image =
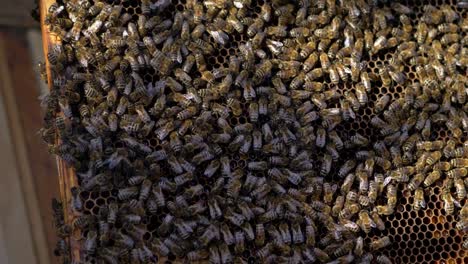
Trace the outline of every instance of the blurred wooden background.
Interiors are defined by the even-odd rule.
[[[38,27],[37,23],[34,21],[30,15],[31,11],[35,5],[34,0],[0,0],[0,25],[5,25],[19,27],[30,27],[34,26]]]
[[[38,80],[37,63],[43,60],[41,35],[39,24],[30,17],[31,10],[34,6],[34,1],[16,0],[0,0],[0,171],[0,264],[33,263],[49,264],[58,262],[52,253],[56,242],[50,205],[52,197],[59,197],[58,179],[55,158],[49,154],[38,133],[42,123],[42,114],[38,97],[48,88]]]

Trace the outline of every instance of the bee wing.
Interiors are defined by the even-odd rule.
[[[385,178],[383,183],[383,187],[385,187],[390,183],[392,183],[390,182],[394,179],[390,176],[389,176]]]
[[[420,205],[422,208],[426,208],[426,204],[427,204],[425,200],[423,198],[420,202]]]
[[[276,54],[280,52],[283,47],[283,43],[279,41],[267,40],[267,47],[269,48],[272,53]]]
[[[213,31],[209,30],[209,33],[213,38],[216,42],[222,45],[225,45],[228,40],[229,40],[229,36],[224,32],[220,30]]]
[[[236,8],[240,9],[244,7],[244,4],[242,0],[235,0],[233,3]]]
[[[346,67],[345,65],[344,70],[347,74],[352,74],[352,71],[350,67]]]

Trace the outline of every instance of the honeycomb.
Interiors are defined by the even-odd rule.
[[[382,231],[375,229],[364,239],[368,242],[382,236],[389,236],[393,242],[391,246],[381,250],[396,263],[451,263],[455,264],[468,263],[468,258],[467,251],[463,250],[462,243],[467,234],[459,231],[455,228],[456,220],[453,215],[447,215],[443,208],[443,204],[441,198],[441,186],[436,186],[426,191],[427,205],[425,209],[418,211],[412,210],[413,197],[408,193],[404,193],[398,202],[397,211],[392,215],[387,217],[383,217],[386,229]]]
[[[380,251],[391,258],[394,263],[468,263],[468,253],[461,245],[468,235],[455,228],[457,220],[455,216],[446,214],[441,197],[441,185],[426,189],[427,208],[417,211],[412,209],[413,198],[409,191],[403,193],[398,202],[397,210],[393,215],[383,218],[386,228],[382,231],[375,229],[365,236],[366,244],[383,236],[389,236],[392,242],[391,246]],[[378,130],[370,125],[370,121],[375,115],[373,108],[378,99],[385,95],[390,95],[392,100],[399,99],[405,89],[400,85],[389,87],[383,87],[378,81],[373,84],[373,89],[369,94],[369,103],[356,112],[356,118],[348,122],[344,122],[338,126],[337,131],[343,136],[358,133],[367,137],[372,141],[379,139]],[[216,48],[212,56],[207,57],[207,70],[228,68],[228,55],[235,55],[238,51],[237,47],[243,43],[243,36],[233,31],[231,42],[224,46],[217,44],[211,37],[204,39]],[[95,192],[84,191],[79,194],[84,203],[84,214],[97,215],[112,202],[117,201],[117,190],[112,189],[107,191]],[[149,241],[158,235],[157,227],[162,223],[161,214],[157,214],[142,219],[140,228],[148,231],[143,234],[143,239]],[[422,5],[429,4],[436,6],[445,4],[456,5],[456,0],[448,1],[442,0],[420,1],[406,0],[401,3],[413,8],[415,12],[410,18],[415,21],[423,15]],[[386,53],[380,52],[378,56],[370,57],[368,66],[371,72],[378,75],[378,66],[391,59],[395,50],[389,48]],[[249,162],[257,160],[257,153],[246,155],[235,155],[231,156],[231,170],[244,169]],[[121,1],[126,11],[136,21],[141,11],[138,0],[126,1]],[[228,121],[233,126],[247,122],[248,111],[246,102],[241,100],[243,114],[238,117],[231,117]],[[198,171],[189,185],[202,184],[208,191],[214,179],[208,179],[200,176],[203,172]],[[259,263],[255,253],[259,248],[251,247],[243,253],[243,259],[249,263]],[[451,136],[451,132],[442,128],[434,127],[435,135],[431,140],[445,140]],[[175,10],[181,11],[185,9],[185,0],[172,0],[168,15]],[[410,82],[414,82],[416,78],[416,71],[414,66],[407,64],[404,69]],[[144,141],[149,146],[154,150],[162,149],[159,139],[155,136]],[[148,82],[155,82],[159,80],[153,69],[148,69],[144,74],[144,80]],[[355,92],[355,87],[347,83],[338,86],[338,92],[342,95],[347,91]],[[259,13],[264,0],[252,0],[253,10]],[[162,263],[178,263],[175,256],[169,255],[167,259],[160,259]],[[466,9],[455,9],[461,17],[467,17]],[[160,171],[168,171],[167,167],[161,166]],[[124,146],[120,143],[116,142],[116,147]],[[86,238],[86,231],[81,237]],[[404,190],[401,184],[398,189]],[[317,157],[322,154],[318,151]],[[264,176],[262,171],[259,176]],[[200,77],[194,74],[194,78]],[[332,84],[324,84],[330,87]]]

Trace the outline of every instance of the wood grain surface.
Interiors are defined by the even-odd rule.
[[[78,185],[77,178],[73,168],[66,165],[64,161],[57,157],[57,162],[59,186],[61,199],[65,213],[65,223],[72,224],[76,216],[69,207],[69,203],[71,199],[71,195],[70,188]],[[47,26],[44,22],[47,11],[51,4],[56,1],[50,0],[41,0],[40,5],[41,25],[44,54],[46,59],[47,79],[48,77],[49,89],[52,82],[52,78],[50,66],[47,57],[48,50],[56,44],[60,43],[60,39],[56,36],[52,34]],[[76,229],[73,232],[72,236],[69,240],[72,261],[80,262],[80,251],[78,238],[80,237],[80,230]]]
[[[2,29],[0,33],[0,63],[2,84],[0,88],[5,107],[5,111],[8,116],[8,128],[11,135],[10,139],[15,151],[14,155],[17,161],[17,168],[22,190],[21,194],[25,202],[29,227],[35,246],[38,263],[57,263],[52,256],[56,241],[56,237],[51,210],[51,199],[58,196],[58,189],[57,172],[52,156],[47,153],[47,146],[42,140],[38,132],[42,125],[42,116],[39,99],[39,90],[33,70],[34,64],[31,58],[24,32]]]
[[[47,263],[47,251],[37,204],[34,198],[36,195],[23,138],[24,133],[22,129],[14,92],[16,88],[15,77],[11,66],[17,62],[9,60],[8,55],[12,50],[7,50],[8,37],[0,31],[0,167],[1,171],[0,178],[0,241],[0,263]]]
[[[31,10],[35,7],[34,0],[0,0],[0,26],[10,26],[27,28],[34,27],[38,27],[38,23],[32,18],[31,14]]]

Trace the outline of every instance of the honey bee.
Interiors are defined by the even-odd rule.
[[[346,196],[346,204],[351,204],[357,202],[358,198],[358,194],[355,192],[354,191],[350,191]]]
[[[335,200],[335,202],[332,208],[332,215],[336,217],[337,217],[343,208],[345,199],[344,200],[344,196],[340,195]],[[343,189],[343,187],[340,188]]]
[[[331,184],[324,183],[323,187],[324,195],[324,202],[327,204],[331,204],[333,200],[333,197],[335,192],[338,187],[336,184],[330,185]]]
[[[372,45],[372,47],[370,50],[370,54],[373,55],[377,53],[383,49],[386,48],[387,44],[387,38],[384,36],[379,36]]]
[[[358,223],[363,231],[366,233],[369,233],[371,229],[371,228],[375,227],[375,224],[370,217],[368,212],[364,210],[363,210],[359,212],[359,218]]]
[[[424,5],[422,18],[415,24],[411,22],[413,9],[393,2],[387,8],[373,9],[374,4],[359,0],[338,5],[332,0],[299,1],[297,9],[292,3],[265,3],[254,9],[250,0],[237,0],[230,4],[223,0],[200,1],[188,0],[185,11],[177,7],[172,17],[163,16],[170,6],[170,0],[144,1],[133,21],[124,4],[110,4],[102,1],[56,4],[50,8],[46,23],[66,44],[51,47],[47,57],[52,66],[54,88],[47,100],[46,128],[41,130],[51,149],[76,166],[83,193],[77,188],[71,188],[71,208],[79,214],[88,206],[82,200],[88,191],[111,191],[119,201],[110,201],[96,216],[80,215],[73,226],[85,232],[83,256],[91,261],[145,263],[153,259],[153,250],[160,255],[216,263],[247,262],[239,257],[248,252],[249,241],[255,240],[257,258],[266,263],[290,262],[371,263],[374,255],[364,250],[378,251],[391,242],[387,237],[376,240],[367,247],[357,232],[386,228],[380,216],[393,214],[396,206],[398,182],[407,183],[406,189],[414,192],[413,209],[425,207],[424,191],[446,175],[442,195],[445,210],[452,214],[466,196],[467,173],[467,142],[459,142],[467,128],[465,78],[458,72],[466,60],[466,38],[460,34],[467,22],[448,6]],[[343,130],[353,120],[362,121],[358,115],[364,106],[374,102],[374,115],[368,120],[381,140],[370,144],[373,137]],[[161,213],[156,239],[142,239],[146,231],[141,223]],[[395,53],[385,65],[369,65],[378,69],[378,75],[367,69],[369,59],[394,48]],[[388,95],[374,97],[372,84],[381,82],[388,91],[403,92],[403,97],[394,100]],[[448,141],[434,140],[435,130],[442,126],[451,131]],[[468,213],[463,206],[457,228],[466,231]],[[415,83],[405,84],[412,73],[402,73],[405,64],[416,70]],[[342,83],[354,82],[354,91],[340,92]],[[385,255],[375,255],[377,263],[391,263]],[[66,255],[69,250],[63,239],[60,252]],[[340,184],[323,179],[337,175]],[[70,232],[62,228],[60,234],[66,238]],[[348,158],[343,149],[355,152]],[[325,233],[317,229],[317,223],[325,228]],[[193,248],[192,241],[199,242],[200,247]],[[54,145],[56,135],[62,141]],[[122,231],[112,230],[122,225]]]
[[[441,176],[441,172],[436,170],[431,172],[430,172],[426,178],[424,180],[424,186],[426,187],[430,186],[438,180],[439,180]],[[450,175],[450,171],[446,174]]]
[[[468,176],[468,170],[465,168],[455,168],[453,169],[452,169],[447,172],[447,176],[451,178],[462,178],[466,177],[467,174]]]
[[[452,167],[450,163],[451,162],[440,162],[440,161],[435,164],[434,165],[433,169],[436,170],[445,171],[449,171]]]
[[[341,192],[342,194],[346,194],[350,191],[355,179],[355,174],[354,174],[351,173],[346,176],[342,185],[341,186]]]
[[[375,113],[379,113],[383,111],[390,101],[390,97],[389,95],[385,95],[378,99],[379,100],[375,103],[374,110],[375,111],[377,112]]]
[[[236,232],[235,235],[236,244],[235,245],[235,251],[239,253],[239,252],[243,252],[245,250],[244,239],[245,241],[244,233],[242,232]]]
[[[391,6],[392,9],[398,13],[402,15],[409,15],[414,13],[414,11],[409,7],[399,3],[392,3]]]
[[[399,84],[403,84],[404,83],[406,79],[405,75],[401,72],[400,71],[396,71],[393,67],[390,67],[388,71],[389,76],[390,76],[393,81]]]
[[[369,140],[363,136],[358,133],[356,133],[356,134],[350,137],[350,141],[353,145],[358,146],[367,146],[369,144]]]
[[[372,219],[375,224],[377,228],[378,229],[382,231],[385,230],[385,224],[375,209],[371,213],[371,215]]]
[[[119,189],[118,196],[120,200],[128,200],[137,196],[138,194],[138,187],[134,186],[130,187],[128,187],[123,189]]]
[[[248,136],[246,136],[244,141],[239,150],[240,153],[245,155],[246,154],[248,153],[250,148],[252,144],[252,138],[249,134]]]
[[[262,81],[271,74],[271,70],[273,66],[271,62],[267,60],[268,61],[266,61],[258,67],[254,74],[254,82],[259,83]]]
[[[430,166],[434,165],[435,163],[439,161],[439,160],[442,156],[442,152],[440,151],[435,151],[430,153],[426,160],[426,164]]]
[[[415,210],[419,210],[422,208],[420,207],[425,208],[426,206],[426,202],[424,198],[424,192],[421,188],[417,188],[415,191],[414,195],[413,208]]]
[[[351,59],[351,67],[350,71],[351,79],[353,82],[358,82],[359,80],[361,71],[364,69],[364,65],[361,61],[361,64],[360,62],[353,59]],[[357,85],[362,85],[362,83],[358,83]]]
[[[320,52],[319,58],[322,69],[324,72],[328,72],[331,65],[331,63],[327,54],[323,52],[321,54]]]
[[[379,75],[382,81],[383,85],[387,87],[390,86],[392,81],[391,76],[387,68],[387,67],[384,66],[379,68]]]
[[[322,77],[324,73],[323,69],[321,68],[315,68],[306,74],[304,80],[307,82],[311,82],[317,79]]]
[[[455,209],[455,202],[453,197],[449,190],[446,188],[444,188],[442,193],[441,197],[444,203],[444,208],[445,212],[449,214],[453,214]]]
[[[417,42],[419,45],[423,44],[427,36],[428,32],[428,27],[426,23],[422,22],[420,22],[417,26],[416,33],[415,37],[416,37]]]
[[[92,230],[88,232],[86,239],[83,245],[84,249],[87,254],[92,255],[95,253],[97,245],[97,232],[93,230]]]
[[[391,244],[390,238],[387,236],[385,236],[371,242],[370,246],[372,250],[378,250],[388,246]]]
[[[328,69],[330,79],[333,84],[338,84],[340,81],[340,76],[338,71],[337,70],[336,66],[332,65]],[[346,77],[348,76],[346,75],[345,75]]]
[[[432,150],[441,150],[444,146],[444,142],[440,140],[436,140],[438,141],[420,141],[416,143],[416,148],[419,150],[431,151]]]
[[[359,212],[361,208],[360,207],[357,203],[351,203],[353,204],[345,205],[344,209],[340,212],[339,217],[341,219],[349,219]]]
[[[443,35],[440,40],[441,44],[445,45],[449,45],[453,43],[458,42],[460,37],[459,34],[455,33],[447,33]]]
[[[456,225],[456,228],[459,230],[466,231],[468,228],[468,219],[464,218],[460,220],[459,220]]]
[[[206,245],[211,241],[216,238],[220,236],[218,228],[213,225],[211,225],[206,228],[204,233],[201,235],[200,240],[204,246],[205,245]]]
[[[449,139],[446,144],[443,150],[444,157],[449,158],[453,157],[454,151],[455,151],[456,143],[453,139]]]
[[[456,80],[454,86],[455,86],[456,96],[457,99],[459,103],[464,103],[466,100],[466,92],[464,92],[464,87],[462,82],[458,80]],[[447,66],[448,71],[452,74],[452,72],[455,71],[451,68],[453,67],[454,69],[454,64],[452,67],[448,67]],[[453,64],[448,64],[451,65]]]
[[[378,255],[376,259],[377,263],[382,264],[389,264],[393,263],[387,256],[383,255]]]
[[[464,199],[466,196],[467,195],[464,181],[460,178],[455,178],[454,183],[454,185],[456,189],[457,199],[460,200]]]
[[[350,102],[351,105],[353,110],[356,112],[360,109],[361,105],[359,101],[353,93],[349,91],[345,91],[345,92],[344,96],[346,100]]]
[[[376,210],[379,215],[392,215],[394,212],[394,208],[389,205],[378,205],[377,207],[376,205]]]
[[[460,216],[462,219],[466,219],[468,216],[468,204],[467,206],[465,202],[465,205],[461,208],[460,212]]]
[[[300,53],[299,53],[301,57],[306,59],[304,62],[303,66],[303,70],[307,72],[311,70],[319,60],[319,56],[318,56],[317,52],[313,52],[317,49],[317,45],[316,41],[310,41],[302,46],[301,49]]]
[[[368,103],[368,100],[367,93],[364,86],[360,83],[355,86],[356,91],[356,95],[357,99],[362,107],[363,106]]]
[[[208,26],[207,31],[218,44],[225,45],[228,40],[229,42],[229,37],[224,31],[220,30],[214,30]]]
[[[468,150],[467,146],[462,146],[464,147],[458,147],[454,149],[452,153],[453,157],[458,158],[462,157],[466,157],[468,152]]]
[[[72,196],[72,200],[71,202],[73,210],[78,211],[76,212],[82,211],[83,207],[83,203],[81,198],[79,194],[81,193],[77,187],[72,187],[70,191],[71,191]]]
[[[451,166],[455,167],[456,168],[464,168],[468,167],[468,159],[466,158],[453,158],[455,159],[451,159],[450,162]]]
[[[215,246],[211,246],[210,248],[209,246],[209,261],[212,263],[222,263],[221,260],[220,251],[219,253],[219,248]]]
[[[358,178],[359,182],[359,193],[364,195],[367,194],[369,186],[368,176],[366,172],[362,171],[359,171],[355,173]]]
[[[330,172],[332,163],[332,157],[330,155],[326,154],[323,158],[322,164],[320,168],[320,175],[325,176]]]
[[[318,247],[314,247],[313,252],[318,260],[321,262],[329,262],[330,260],[330,256],[325,252],[319,248]]]

